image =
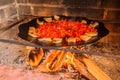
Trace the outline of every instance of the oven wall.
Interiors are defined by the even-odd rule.
[[[17,17],[17,9],[16,2],[13,0],[0,0],[0,23],[1,23],[11,18]]]
[[[120,18],[120,4],[119,6],[120,0],[17,0],[19,7],[19,15],[33,15],[37,16],[46,15],[57,15],[61,14],[66,15],[79,16],[91,18],[101,20],[110,20],[115,22],[119,22]]]
[[[120,0],[0,0],[0,22],[1,22],[9,18],[17,16],[26,15],[42,16],[47,15],[47,16],[50,15],[66,15],[79,16],[86,17],[99,20],[106,20],[110,22],[118,22],[119,24],[120,18],[120,4],[119,6]]]

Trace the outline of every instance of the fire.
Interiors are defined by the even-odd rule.
[[[59,70],[59,69],[61,66],[61,64],[63,60],[64,55],[65,55],[64,51],[56,50],[52,50],[50,54],[51,55],[48,55],[47,59],[40,65],[39,70],[39,71],[44,72],[53,72]]]
[[[38,53],[34,52],[36,53],[30,53],[29,58],[29,64],[32,66],[38,66],[44,55],[43,49],[41,48],[40,48]]]
[[[53,72],[59,70],[59,69],[62,65],[64,57],[65,53],[66,54],[64,51],[56,50],[51,50],[49,54],[45,60],[41,63],[39,67],[39,71],[44,72]],[[29,58],[29,64],[34,67],[34,66],[38,66],[40,62],[41,62],[44,55],[43,49],[41,47],[38,54],[36,53],[30,53]]]
[[[68,68],[69,65],[74,65],[74,53],[61,51],[59,50],[51,50],[49,54],[45,60],[41,63],[39,67],[39,71],[44,72],[53,72],[58,70],[62,67],[64,67]],[[29,58],[29,63],[30,65],[36,67],[34,66],[38,66],[40,62],[41,62],[44,55],[43,49],[41,47],[38,53],[30,53]]]
[[[75,53],[70,52],[66,52],[59,50],[50,50],[50,53],[47,55],[45,60],[43,60],[44,54],[45,54],[43,49],[41,47],[38,51],[38,54],[37,51],[30,53],[29,54],[29,62],[30,66],[37,67],[38,67],[37,70],[37,71],[42,72],[53,72],[58,71],[62,68],[64,68],[68,71],[73,73],[77,73],[76,72],[84,76],[90,80],[96,80],[97,77],[98,80],[102,80],[99,76],[102,76],[106,78],[104,80],[112,80],[105,74],[98,68],[100,67],[95,66],[95,68],[96,69],[93,69],[92,68],[94,68],[92,65],[92,67],[90,65],[90,64],[95,65],[91,60],[85,57],[88,57],[84,55],[81,56],[83,57],[79,56],[75,56]],[[96,72],[98,72],[96,70],[97,69],[102,73],[96,76]],[[30,49],[33,51],[34,51],[34,49]],[[90,68],[93,70],[88,69]],[[85,61],[86,59],[87,61],[87,62]],[[96,71],[94,72],[91,71],[94,70],[92,71]],[[88,63],[89,62],[91,63]]]
[[[63,61],[63,66],[66,67],[68,67],[69,64],[74,64],[73,60],[74,58],[74,53],[72,54],[71,52],[67,52],[65,58],[64,63]]]
[[[38,67],[37,71],[44,72],[54,72],[60,70],[60,68],[63,68],[61,67],[68,69],[68,71],[70,71],[72,70],[71,69],[75,69],[83,75],[84,75],[89,78],[94,77],[90,75],[89,75],[85,67],[80,61],[75,58],[74,53],[61,51],[62,50],[50,50],[50,52],[46,59],[39,65],[40,61],[41,62],[44,55],[44,52],[42,48],[41,47],[39,51],[37,55],[37,53],[30,53],[30,56],[33,56],[31,57],[29,57],[29,62],[31,66],[38,66]],[[71,72],[74,72],[74,70],[73,71]]]

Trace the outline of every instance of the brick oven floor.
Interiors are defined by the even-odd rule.
[[[35,73],[29,70],[19,68],[7,66],[5,65],[0,65],[0,80],[62,80],[60,79],[65,80],[74,80],[72,79],[65,78],[67,77],[65,75],[64,78],[60,76],[63,74],[60,74],[54,75],[43,73]]]
[[[59,80],[60,76],[52,76],[52,79],[49,79],[49,75],[50,74],[37,73],[33,73],[33,72],[28,69],[30,69],[28,65],[27,64],[26,59],[25,61],[26,51],[25,46],[12,44],[6,43],[4,43],[0,42],[0,80],[33,80],[40,80],[37,78],[41,78],[41,80],[45,80],[44,78],[47,76],[48,78],[46,80]],[[117,30],[113,27],[115,27],[114,24],[105,23],[105,26],[110,30],[110,34],[105,37],[101,39],[97,45],[92,45],[87,47],[90,47],[90,50],[94,49],[94,50],[102,52],[106,52],[110,54],[108,55],[119,55],[119,58],[113,57],[107,57],[103,56],[91,55],[90,58],[94,60],[105,73],[109,75],[112,79],[113,80],[120,80],[120,41],[119,43],[120,35],[120,24],[118,25],[117,23]],[[0,33],[0,38],[3,39],[8,39],[21,41],[25,42],[25,41],[21,39],[17,36],[18,30],[18,26],[27,21],[24,21],[14,26],[9,29],[5,30],[5,31]],[[113,38],[109,37],[112,36]],[[2,28],[1,26],[0,28]],[[65,80],[67,80],[66,78]]]

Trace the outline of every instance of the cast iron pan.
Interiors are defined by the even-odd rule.
[[[91,39],[86,42],[81,42],[80,44],[76,44],[70,45],[66,44],[60,45],[61,47],[64,46],[69,46],[82,45],[89,44],[93,43],[97,41],[108,34],[109,32],[105,27],[103,23],[99,21],[95,20],[93,20],[83,17],[79,17],[67,16],[59,15],[59,20],[63,20],[66,19],[67,20],[78,21],[82,22],[80,21],[84,20],[88,23],[86,24],[90,24],[92,22],[97,22],[100,24],[96,26],[96,28],[98,32],[98,36],[93,38],[94,39]],[[28,32],[30,26],[34,26],[35,28],[39,27],[38,22],[37,24],[37,19],[39,19],[39,21],[47,22],[43,19],[46,18],[52,18],[52,20],[54,20],[54,16],[48,16],[50,17],[47,16],[43,16],[45,17],[41,17],[35,18],[28,22],[20,25],[19,27],[19,31],[18,36],[23,39],[33,43],[37,44],[39,43],[37,43],[36,39],[31,38],[31,40],[27,38],[29,37]],[[57,46],[55,45],[51,44],[53,45],[43,45],[45,46]],[[39,44],[40,46],[41,45],[43,44]]]

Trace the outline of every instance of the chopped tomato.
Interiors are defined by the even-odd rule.
[[[98,31],[94,28],[90,27],[90,26],[85,24],[78,21],[64,20],[53,20],[52,22],[48,22],[43,24],[39,27],[36,29],[37,35],[41,38],[59,38],[70,37],[74,37],[78,40],[76,41],[80,41],[82,39],[79,39],[81,35],[83,35],[87,32],[94,32]]]

